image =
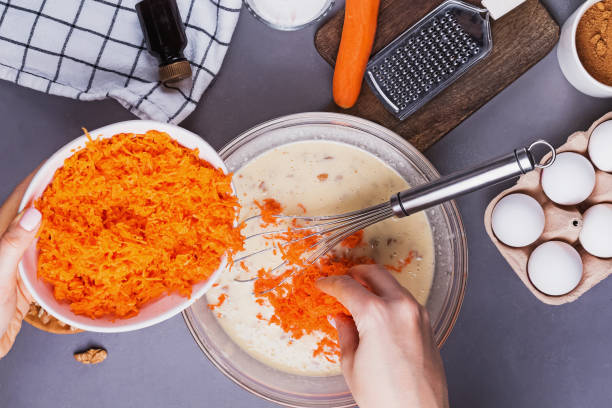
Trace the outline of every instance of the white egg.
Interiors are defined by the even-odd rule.
[[[575,205],[585,200],[593,191],[595,184],[595,171],[593,166],[587,158],[577,153],[571,152],[564,152],[558,154],[554,163],[550,167],[543,169],[541,180],[542,188],[549,199],[558,204],[565,205]]]
[[[531,254],[528,263],[528,275],[533,285],[540,291],[548,295],[557,296],[566,294],[573,290],[579,283],[581,279],[583,270],[582,261],[578,252],[570,245],[564,242],[558,241],[549,241],[538,246]]]
[[[612,120],[603,122],[594,129],[589,139],[588,152],[591,160],[596,167],[601,170],[607,172],[612,172]]]
[[[545,217],[544,212],[540,204],[533,198],[525,194],[518,193],[508,195],[499,200],[492,212],[492,228],[496,237],[505,244],[514,247],[521,247],[529,245],[537,240],[543,232],[545,223]]]
[[[592,205],[583,215],[583,223],[579,238],[581,244],[586,251],[595,256],[603,258],[608,258],[612,257],[612,204],[604,204]]]

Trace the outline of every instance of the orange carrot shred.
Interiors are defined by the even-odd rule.
[[[401,260],[397,266],[393,265],[384,265],[385,267],[386,268],[397,273],[401,273],[404,267],[410,264],[414,258],[415,258],[416,254],[414,251],[410,251],[409,256],[402,260]]]
[[[224,253],[241,250],[243,243],[241,227],[235,228],[234,223],[239,206],[231,185],[232,175],[224,173],[198,157],[200,152],[182,147],[167,134],[153,130],[142,134],[120,134],[104,139],[89,139],[85,146],[66,160],[35,205],[43,215],[38,244],[38,276],[52,285],[55,299],[69,304],[74,313],[92,318],[109,317],[127,318],[137,315],[142,306],[166,294],[175,293],[185,297],[191,296],[193,285],[208,279],[219,266]]]
[[[325,336],[318,344],[313,353],[315,357],[320,354],[324,356],[338,356],[340,351],[338,343],[337,330],[328,322],[328,316],[332,316],[342,313],[350,316],[349,311],[335,299],[319,290],[316,286],[316,281],[322,277],[346,274],[352,266],[365,263],[374,263],[370,258],[352,260],[346,257],[338,258],[331,256],[326,256],[314,264],[295,266],[277,277],[270,277],[263,269],[258,273],[259,279],[255,281],[255,292],[259,293],[274,286],[297,268],[301,269],[294,274],[291,280],[283,283],[274,290],[258,295],[266,298],[274,309],[274,314],[269,322],[278,325],[285,331],[291,334],[293,338],[298,339],[304,335],[317,331],[322,332]]]
[[[299,203],[296,205],[301,209],[304,214],[307,212],[306,208],[303,204]]]
[[[227,298],[227,294],[223,293],[218,297],[217,303],[213,304],[208,304],[208,308],[211,310],[213,310],[220,306],[224,303]]]
[[[267,198],[263,200],[263,204],[256,200],[254,202],[256,206],[260,209],[262,224],[264,227],[268,225],[277,223],[277,218],[273,216],[280,214],[282,212],[283,208],[279,202],[273,199]]]
[[[341,242],[341,246],[345,247],[346,248],[352,249],[360,245],[362,242],[364,232],[363,230],[359,230],[345,239]]]
[[[269,324],[279,325],[284,331],[291,334],[294,339],[299,339],[305,334],[320,332],[324,335],[313,352],[314,357],[320,355],[332,362],[337,361],[340,351],[336,329],[328,322],[328,316],[333,316],[341,313],[350,315],[347,309],[334,298],[316,288],[316,282],[319,278],[328,276],[346,274],[351,267],[365,263],[375,263],[371,258],[353,259],[347,256],[328,255],[313,264],[307,262],[301,257],[316,240],[316,236],[292,242],[297,239],[307,237],[312,231],[289,229],[289,231],[277,235],[275,244],[281,253],[281,257],[289,264],[288,268],[279,275],[271,275],[268,270],[261,268],[257,274],[258,278],[254,284],[254,292],[259,296],[256,300],[259,305],[264,297],[274,309],[274,313],[268,320]],[[357,238],[353,238],[355,245],[359,244],[362,234],[357,234]],[[292,275],[291,279],[280,284],[288,275]],[[270,291],[266,291],[273,287],[277,289]],[[294,223],[293,227],[299,226]]]

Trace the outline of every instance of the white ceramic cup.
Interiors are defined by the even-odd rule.
[[[26,251],[19,265],[20,276],[27,289],[32,295],[35,301],[43,307],[49,314],[73,327],[87,331],[100,332],[122,332],[140,329],[159,323],[176,315],[192,304],[206,292],[218,279],[227,264],[227,260],[224,256],[219,267],[208,280],[193,285],[191,297],[187,298],[174,293],[161,297],[142,306],[138,315],[125,319],[117,319],[109,316],[95,319],[73,313],[67,303],[57,301],[53,295],[53,287],[37,277],[37,268],[38,252],[35,242]],[[132,120],[109,125],[90,132],[93,137],[109,138],[118,133],[144,133],[149,130],[153,129],[167,133],[181,145],[190,149],[199,148],[199,157],[227,173],[227,168],[215,150],[205,141],[197,135],[177,126],[148,120]],[[41,195],[52,180],[56,170],[62,166],[65,159],[73,155],[75,150],[83,148],[88,139],[82,135],[61,148],[42,165],[30,183],[21,202],[20,211],[29,205]]]
[[[607,98],[612,98],[612,86],[605,85],[597,80],[589,74],[582,64],[578,55],[576,44],[576,33],[579,22],[586,11],[601,0],[587,0],[569,17],[563,25],[557,49],[557,56],[562,71],[567,80],[578,90],[583,93],[594,97]]]

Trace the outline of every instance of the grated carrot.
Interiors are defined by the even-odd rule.
[[[314,357],[321,355],[328,357],[339,356],[339,350],[337,331],[329,322],[328,317],[341,313],[350,315],[347,309],[334,298],[319,290],[316,286],[316,281],[320,278],[329,276],[346,274],[350,268],[356,265],[374,262],[370,258],[352,259],[345,257],[338,258],[329,255],[312,264],[294,265],[279,276],[269,276],[266,270],[261,269],[258,273],[259,278],[255,282],[254,291],[261,297],[266,298],[274,309],[274,314],[269,320],[269,324],[277,324],[285,331],[291,334],[293,338],[298,339],[304,335],[317,331],[323,333],[324,337],[318,342],[317,347],[313,352]],[[300,269],[289,280],[281,284],[274,290],[261,294],[260,293],[275,286],[289,274],[294,272],[296,268]]]
[[[262,227],[272,224],[277,224],[277,218],[273,216],[280,214],[283,209],[282,205],[277,201],[273,199],[267,198],[263,200],[263,204],[256,200],[254,200],[255,205],[260,209],[262,223]]]
[[[404,267],[410,264],[414,258],[415,258],[416,254],[414,251],[410,251],[409,256],[400,261],[398,265],[394,265],[386,264],[383,266],[388,269],[397,273],[401,273]]]
[[[217,303],[213,304],[208,304],[208,308],[211,310],[213,310],[220,306],[224,303],[227,298],[227,294],[223,293],[218,297]]]
[[[38,276],[52,285],[55,299],[68,303],[74,313],[94,318],[106,316],[124,318],[135,316],[143,305],[169,293],[190,297],[194,284],[204,281],[217,269],[226,251],[237,251],[243,247],[241,228],[233,227],[239,203],[231,187],[231,177],[198,157],[198,150],[185,149],[165,133],[152,130],[144,134],[118,134],[110,138],[92,140],[66,160],[35,205],[44,214],[38,242]]]
[[[301,226],[295,218],[289,226],[288,231],[266,237],[280,253],[282,260],[288,264],[281,274],[271,273],[269,269],[261,268],[257,273],[258,278],[254,283],[255,302],[262,306],[267,302],[275,311],[268,319],[259,314],[255,317],[272,325],[278,325],[294,339],[298,339],[307,334],[318,333],[323,335],[313,351],[313,357],[321,356],[332,363],[337,362],[340,354],[337,331],[327,318],[339,314],[350,315],[349,311],[334,298],[316,288],[316,281],[323,277],[346,274],[351,267],[362,264],[373,264],[374,260],[368,257],[355,258],[350,256],[350,251],[340,251],[326,255],[314,263],[308,263],[304,255],[319,238],[310,236],[313,231],[297,229]],[[363,244],[364,231],[360,230],[345,239],[340,245],[347,249],[353,249]],[[271,204],[255,202],[262,212],[262,217],[272,211],[282,211],[282,205],[274,200]],[[411,252],[409,257],[400,262],[400,266],[386,266],[393,270],[400,270],[411,261],[415,254]],[[277,219],[271,217],[273,223],[277,224]],[[300,203],[298,207],[303,207]]]
[[[345,255],[341,256],[327,255],[321,258],[315,263],[308,263],[302,255],[317,241],[317,237],[307,237],[313,232],[308,230],[296,230],[297,223],[293,222],[292,227],[286,232],[275,235],[275,245],[281,253],[281,257],[289,265],[281,275],[273,275],[267,270],[263,268],[258,271],[258,278],[253,285],[258,304],[262,298],[266,298],[274,309],[274,313],[268,320],[269,324],[276,324],[297,340],[305,334],[319,332],[324,335],[313,352],[314,357],[321,355],[330,361],[339,356],[339,350],[337,331],[328,321],[328,317],[341,313],[350,315],[347,309],[334,298],[316,288],[316,281],[323,277],[346,274],[351,267],[360,264],[375,262],[369,258],[354,259]],[[362,235],[358,233],[353,240],[358,244]],[[281,284],[288,276],[292,277]],[[268,292],[273,286],[277,289]]]
[[[363,230],[359,230],[345,239],[341,242],[341,246],[351,249],[355,248],[361,244],[363,238],[364,232]]]

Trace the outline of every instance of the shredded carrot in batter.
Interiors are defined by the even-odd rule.
[[[312,235],[312,231],[306,230],[289,230],[289,231],[278,236],[275,244],[280,252],[283,260],[288,262],[288,264],[300,266],[304,264],[303,256],[312,246],[316,244],[319,239],[318,237]],[[290,244],[284,245],[278,239]]]
[[[347,256],[326,255],[315,263],[309,263],[303,256],[319,238],[309,236],[313,232],[309,230],[296,230],[299,226],[295,220],[288,231],[274,236],[274,244],[281,252],[281,258],[289,264],[287,268],[281,275],[271,275],[268,270],[262,268],[258,272],[258,278],[254,284],[254,291],[258,297],[258,302],[265,297],[274,309],[274,314],[268,320],[270,324],[277,324],[296,339],[316,331],[324,334],[313,353],[314,357],[321,355],[333,363],[339,355],[337,331],[328,321],[328,317],[342,313],[350,316],[349,311],[334,298],[319,290],[315,284],[318,279],[323,277],[346,274],[351,267],[360,264],[375,262],[369,258],[353,259]],[[352,248],[361,242],[362,232],[350,237],[347,247]],[[290,274],[290,279],[276,287],[281,282]],[[273,287],[277,289],[261,294],[265,291]]]
[[[211,310],[213,310],[220,306],[224,303],[227,298],[227,295],[224,293],[219,296],[216,304],[208,304],[208,308]]]
[[[334,298],[316,288],[316,281],[323,277],[347,274],[351,267],[362,264],[373,264],[374,260],[368,257],[355,258],[350,256],[350,251],[341,251],[324,256],[314,263],[309,263],[304,256],[320,238],[312,235],[313,231],[306,229],[297,229],[302,226],[294,219],[285,232],[266,237],[280,251],[282,260],[288,264],[281,274],[271,273],[269,269],[260,269],[257,273],[258,278],[254,283],[255,301],[260,305],[267,303],[274,309],[274,313],[267,319],[258,313],[257,318],[279,326],[296,340],[307,334],[322,333],[323,336],[313,351],[313,357],[321,356],[333,363],[337,362],[340,354],[337,331],[329,321],[329,317],[341,314],[350,315],[349,311]],[[265,218],[268,214],[279,214],[283,206],[275,200],[266,199],[263,204],[254,202],[260,209],[264,222],[278,224],[279,220],[273,217]],[[360,230],[344,240],[340,246],[350,250],[362,244],[364,231]],[[392,270],[400,269],[412,260],[413,254],[402,261],[400,267],[388,266]]]
[[[273,199],[267,198],[263,200],[263,204],[256,200],[254,202],[256,206],[260,209],[262,224],[263,228],[268,225],[277,223],[277,218],[273,216],[280,214],[283,209],[282,205],[277,201]]]
[[[118,134],[110,138],[92,140],[66,160],[35,205],[44,214],[38,242],[38,276],[53,285],[55,299],[69,303],[74,313],[94,318],[105,316],[124,318],[135,316],[143,305],[166,294],[175,293],[189,298],[193,285],[208,279],[218,267],[226,251],[237,251],[243,247],[241,228],[233,227],[239,205],[231,186],[231,177],[198,157],[198,151],[185,148],[164,133],[149,130],[146,134]]]
[[[415,257],[416,257],[416,253],[414,251],[410,251],[409,256],[404,259],[400,261],[398,265],[391,265],[387,264],[383,266],[388,269],[397,273],[401,273],[404,267],[410,264]]]
[[[329,276],[346,274],[352,266],[367,263],[373,263],[372,259],[367,258],[357,259],[351,259],[347,257],[336,258],[332,256],[327,256],[312,264],[304,264],[290,268],[278,277],[269,276],[266,270],[259,270],[254,289],[255,293],[260,293],[275,286],[284,278],[298,269],[291,279],[279,286],[274,290],[258,295],[267,299],[274,309],[274,315],[269,319],[270,324],[277,324],[285,331],[291,334],[293,338],[298,339],[304,335],[319,331],[325,335],[313,352],[313,356],[323,355],[325,358],[339,356],[339,350],[337,331],[328,320],[328,316],[333,316],[341,313],[350,315],[347,309],[334,298],[319,290],[316,286],[316,281],[320,278]]]
[[[364,232],[363,230],[359,230],[342,241],[341,246],[345,247],[346,248],[352,249],[360,245],[362,242]]]

